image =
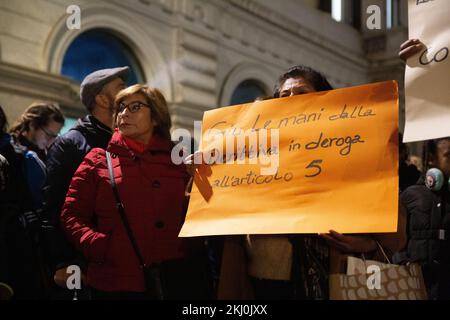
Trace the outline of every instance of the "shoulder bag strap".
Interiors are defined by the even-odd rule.
[[[120,215],[122,221],[127,233],[129,239],[132,245],[134,251],[139,261],[141,268],[145,268],[146,266],[136,241],[132,232],[131,227],[126,216],[124,207],[122,202],[116,185],[111,158],[111,154],[106,150],[106,157],[108,166],[109,176],[112,188],[116,202],[116,206]]]

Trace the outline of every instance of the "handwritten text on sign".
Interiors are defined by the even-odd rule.
[[[450,59],[449,55],[450,41],[450,25],[449,21],[450,11],[450,0],[408,0],[409,39],[420,39],[424,46],[420,53],[408,59],[405,74],[405,122],[404,142],[411,142],[438,138],[450,136],[450,92],[449,88],[450,78]]]
[[[327,232],[332,229],[345,233],[380,232],[395,232],[397,228],[398,182],[397,172],[398,150],[398,104],[397,83],[391,81],[380,83],[265,101],[223,108],[206,112],[203,121],[202,151],[206,154],[213,154],[217,161],[208,166],[202,166],[195,176],[187,217],[179,236],[192,236],[229,234],[308,233]],[[275,170],[270,174],[262,174],[262,167],[274,164],[255,160],[266,156],[277,157]],[[277,147],[254,134],[264,130],[268,132],[268,140],[273,139],[269,133],[276,129]],[[243,145],[236,142],[233,148],[225,148],[240,139],[247,142]]]

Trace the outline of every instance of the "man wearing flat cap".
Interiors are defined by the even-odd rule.
[[[93,148],[101,148],[106,149],[112,134],[112,120],[114,101],[116,94],[125,87],[129,71],[128,67],[115,68],[99,70],[86,76],[80,87],[80,97],[81,101],[88,111],[88,115],[78,120],[77,124],[66,133],[57,138],[49,150],[46,163],[47,169],[47,181],[44,189],[47,203],[45,213],[44,230],[44,238],[50,270],[55,276],[55,282],[61,286],[65,286],[65,280],[70,274],[65,273],[68,265],[81,265],[82,261],[74,249],[67,241],[59,225],[60,212],[73,175],[87,153]],[[54,297],[58,299],[70,298],[73,292],[61,289],[55,286]]]

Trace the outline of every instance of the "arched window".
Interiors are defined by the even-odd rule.
[[[61,73],[79,82],[83,80],[85,76],[97,70],[116,67],[129,66],[131,70],[127,84],[130,85],[144,82],[145,80],[138,61],[129,46],[120,39],[106,30],[99,29],[95,29],[83,33],[76,38],[69,46],[64,56]]]
[[[255,80],[245,80],[239,84],[233,92],[230,103],[230,105],[234,105],[252,102],[259,97],[266,96],[267,94],[262,84]]]

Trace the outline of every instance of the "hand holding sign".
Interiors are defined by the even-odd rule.
[[[377,249],[376,241],[366,236],[356,236],[352,235],[350,236],[341,234],[331,229],[328,234],[320,234],[320,236],[326,240],[328,244],[334,247],[340,251],[344,253],[365,253],[373,251]]]
[[[399,57],[403,60],[406,61],[413,56],[421,51],[424,47],[423,43],[421,43],[419,39],[409,39],[400,45]]]

